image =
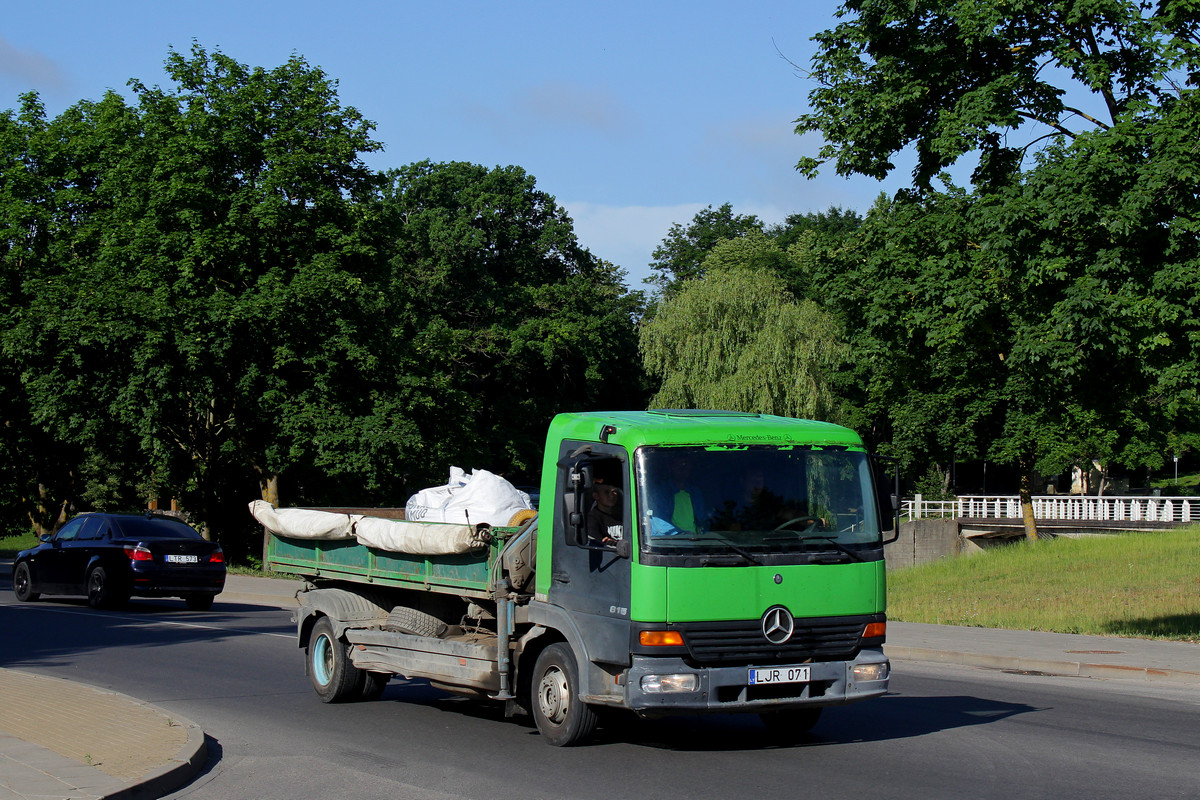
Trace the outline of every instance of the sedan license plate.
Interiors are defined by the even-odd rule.
[[[166,561],[172,563],[198,563],[199,559],[197,555],[188,555],[168,554],[166,557]]]
[[[810,678],[810,665],[792,665],[775,667],[750,669],[748,676],[748,685],[756,685],[774,683],[787,683],[808,682]]]

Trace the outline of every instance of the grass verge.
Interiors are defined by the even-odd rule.
[[[227,564],[227,574],[240,575],[262,578],[272,578],[294,580],[298,579],[296,575],[275,572],[270,570],[265,570],[257,566],[249,566],[234,564]]]
[[[40,543],[36,535],[31,530],[14,536],[8,536],[0,537],[0,558],[13,558],[19,551],[35,547]]]
[[[1175,531],[1068,538],[1003,546],[972,557],[962,557],[889,572],[888,617],[898,621],[1200,642],[1200,526]]]

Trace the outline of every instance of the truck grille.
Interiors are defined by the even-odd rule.
[[[689,623],[678,623],[672,627],[681,632],[692,660],[703,665],[721,665],[797,663],[809,660],[820,661],[849,660],[857,655],[864,626],[880,617],[871,616],[806,619],[796,619],[794,633],[788,641],[779,645],[768,642],[763,635],[760,620]]]

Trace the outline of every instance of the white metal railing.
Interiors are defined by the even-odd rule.
[[[1032,498],[1035,519],[1049,520],[1147,521],[1156,522],[1181,522],[1200,521],[1200,497],[1173,497],[1121,496],[1105,497],[1070,495],[1045,495]],[[1015,496],[961,496],[951,500],[927,501],[917,494],[913,499],[902,501],[901,516],[909,521],[925,518],[949,518],[953,517],[1019,519],[1022,515],[1019,498]]]

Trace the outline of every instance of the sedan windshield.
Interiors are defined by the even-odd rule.
[[[792,446],[751,446],[747,447],[643,447],[636,454],[641,538],[643,551],[662,554],[736,554],[754,560],[755,554],[831,551],[856,559],[858,551],[879,545],[881,535],[868,459],[864,452],[838,447]]]

